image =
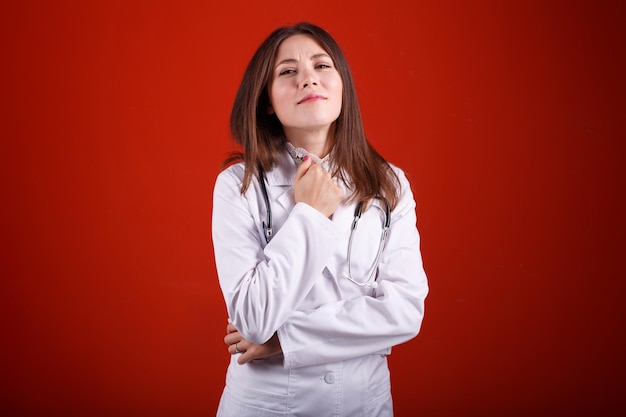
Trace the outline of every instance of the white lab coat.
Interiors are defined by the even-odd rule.
[[[241,162],[221,172],[215,184],[212,228],[217,270],[230,320],[246,339],[255,343],[264,343],[277,331],[283,352],[282,356],[239,365],[233,354],[217,416],[392,416],[389,374],[386,358],[393,346],[412,339],[420,329],[428,287],[420,253],[414,201],[408,181],[401,170],[393,167],[401,182],[401,199],[391,215],[391,226],[379,267],[378,287],[356,285],[341,275],[348,270],[346,255],[355,205],[340,205],[330,219],[304,203],[294,204],[293,186],[296,164],[285,151],[274,170],[265,174],[273,218],[274,237],[266,245],[262,224],[266,217],[266,208],[258,181],[253,180],[244,196],[239,193],[245,168]],[[376,256],[381,234],[383,217],[380,210],[371,208],[364,212],[354,236],[352,251],[352,276],[359,281],[365,281]]]

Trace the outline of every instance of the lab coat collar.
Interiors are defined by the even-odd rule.
[[[269,192],[274,195],[275,200],[281,208],[287,212],[291,210],[294,204],[293,199],[293,182],[296,171],[296,164],[290,155],[285,151],[280,153],[276,159],[276,164],[272,170],[265,173],[266,182],[268,189],[272,187],[278,187],[282,189]]]
[[[293,185],[293,181],[296,171],[296,165],[291,156],[285,150],[278,155],[276,162],[276,166],[269,172],[265,173],[268,186],[282,186]]]

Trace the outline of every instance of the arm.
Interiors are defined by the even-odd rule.
[[[286,221],[270,242],[263,248],[258,227],[257,207],[240,194],[240,187],[243,167],[234,166],[219,175],[214,188],[212,234],[218,275],[230,320],[248,341],[259,344],[267,342],[301,302],[319,277],[328,259],[335,250],[338,234],[336,227],[327,217],[308,204],[298,202],[291,211]]]
[[[290,368],[338,361],[387,350],[392,346],[402,343],[412,338],[419,332],[424,312],[424,299],[429,291],[419,249],[420,241],[416,225],[415,205],[408,181],[400,171],[399,175],[403,191],[401,200],[392,214],[392,223],[387,243],[379,269],[379,284],[374,297],[366,296],[326,304],[315,310],[306,312],[295,311],[278,331],[286,368]]]
[[[405,195],[393,214],[394,220],[384,259],[380,267],[379,286],[374,297],[366,296],[330,303],[312,311],[295,311],[277,333],[280,338],[274,337],[262,346],[249,342],[230,324],[224,340],[231,354],[244,352],[238,359],[239,364],[283,352],[286,368],[290,368],[332,362],[378,352],[386,352],[390,347],[411,339],[419,332],[424,310],[424,302],[428,289],[419,251],[419,236],[416,228],[415,206],[406,178],[400,175]]]

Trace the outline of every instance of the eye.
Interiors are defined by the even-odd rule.
[[[327,69],[332,68],[331,65],[323,63],[321,63],[316,65],[316,68],[323,69]]]
[[[295,73],[295,70],[293,69],[285,69],[279,72],[279,76],[288,75]]]

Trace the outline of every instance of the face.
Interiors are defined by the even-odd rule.
[[[328,131],[341,112],[343,83],[340,76],[327,52],[310,35],[294,35],[283,41],[279,47],[276,55],[273,72],[269,90],[271,109],[279,119],[288,138],[293,134],[300,134],[304,132],[311,132]]]

